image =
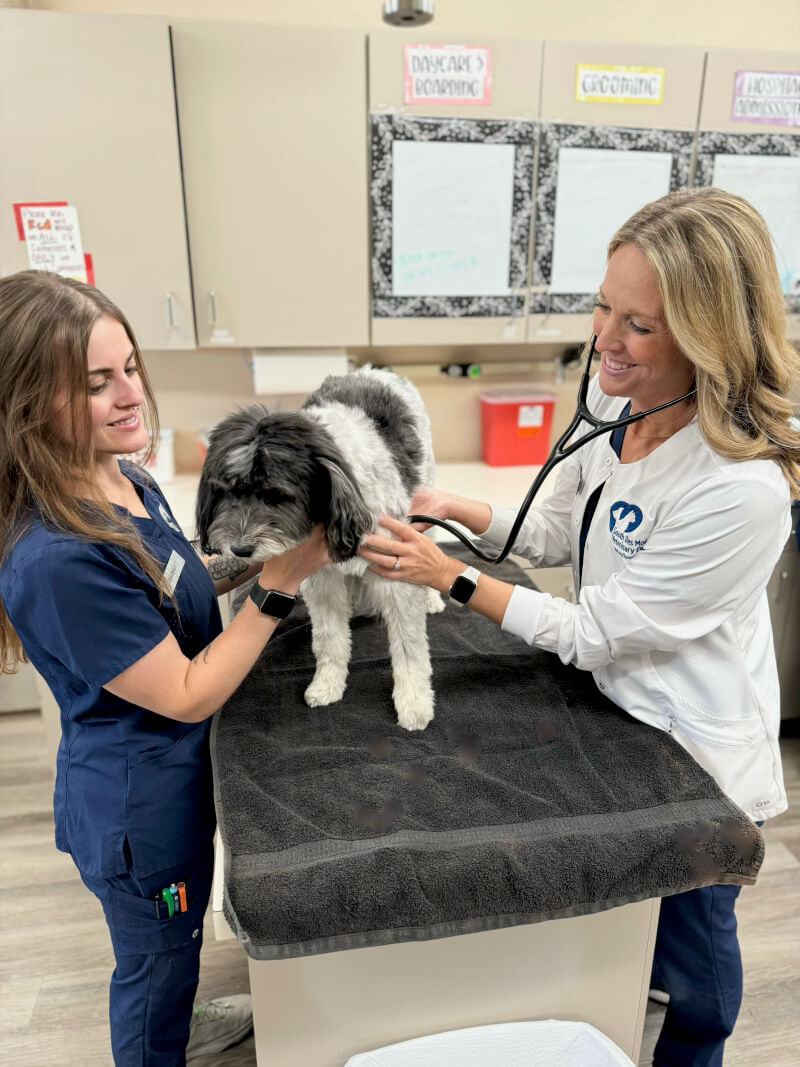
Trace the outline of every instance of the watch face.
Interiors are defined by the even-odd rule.
[[[476,588],[476,582],[463,574],[457,576],[452,585],[449,592],[450,598],[462,604],[466,604],[469,600]]]
[[[269,590],[262,607],[263,612],[278,618],[284,618],[290,613],[296,602],[296,597],[277,591]]]
[[[273,590],[264,590],[256,585],[251,593],[251,597],[255,602],[262,613],[277,618],[283,619],[291,612],[297,600],[296,596]]]

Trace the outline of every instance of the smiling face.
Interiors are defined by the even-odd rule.
[[[147,446],[148,434],[139,410],[145,398],[140,380],[136,353],[125,329],[119,321],[105,312],[95,322],[91,330],[86,353],[89,396],[88,400],[91,441],[98,465],[118,455],[135,453]],[[56,400],[56,424],[63,437],[73,432],[70,405],[66,396],[60,393]]]
[[[593,330],[597,338],[595,349],[602,356],[598,383],[605,395],[631,397],[633,411],[642,410],[671,400],[689,391],[693,377],[693,365],[680,351],[664,321],[662,303],[655,276],[644,256],[633,244],[623,244],[610,257],[596,306],[593,322]]]
[[[139,410],[145,398],[140,380],[136,353],[122,324],[106,313],[97,318],[90,335],[87,351],[87,366],[89,385],[91,421],[94,448],[98,460],[105,455],[127,454],[139,451],[147,445],[147,433]]]

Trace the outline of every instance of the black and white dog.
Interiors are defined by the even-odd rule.
[[[363,537],[375,529],[381,513],[404,519],[416,488],[433,484],[434,471],[429,419],[416,388],[407,380],[387,371],[366,367],[346,376],[327,378],[298,412],[269,413],[263,405],[253,405],[227,417],[213,429],[200,481],[197,509],[197,530],[203,552],[263,561],[303,541],[317,522],[324,523],[331,562],[304,581],[300,589],[310,612],[316,672],[304,695],[308,706],[328,705],[341,699],[345,690],[351,652],[350,618],[355,614],[381,614],[387,627],[394,682],[393,697],[399,725],[409,730],[423,729],[433,717],[434,700],[425,613],[444,609],[437,592],[404,582],[388,582],[368,571],[368,564],[356,554]]]

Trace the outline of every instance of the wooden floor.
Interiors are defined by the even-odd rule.
[[[81,883],[70,858],[54,849],[52,821],[52,769],[46,754],[39,712],[0,713],[0,1063],[19,1067],[111,1067],[107,1025],[107,984],[113,961],[101,908]],[[800,1061],[800,877],[800,736],[796,728],[782,741],[790,810],[764,827],[768,853],[757,886],[743,889],[737,909],[745,971],[745,997],[740,1019],[726,1052],[725,1067],[796,1067]],[[246,957],[235,941],[216,942],[207,923],[202,959],[200,997],[244,992],[248,987]],[[195,1062],[222,1067],[252,1067],[256,1064],[252,1038],[226,1053]],[[654,1006],[649,1010],[640,1065],[649,1065],[663,1010]]]

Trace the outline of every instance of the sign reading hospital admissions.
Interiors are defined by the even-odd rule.
[[[736,73],[731,117],[733,121],[800,126],[800,72],[769,72],[744,70]]]
[[[491,103],[491,49],[487,47],[452,45],[418,45],[406,44],[404,48],[404,103],[409,104],[422,103],[464,105],[487,105]]]
[[[665,68],[618,65],[577,64],[576,69],[575,100],[579,102],[633,104],[661,104],[663,100]]]

